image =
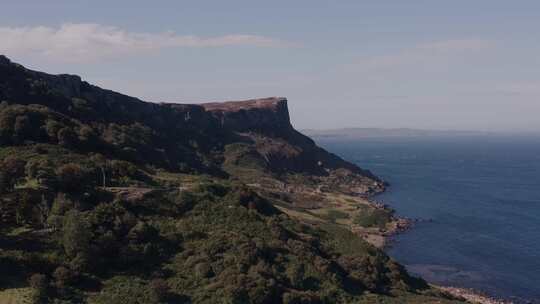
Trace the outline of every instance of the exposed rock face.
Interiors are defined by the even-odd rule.
[[[218,103],[206,103],[202,105],[205,109],[213,114],[220,122],[221,126],[230,130],[237,132],[243,132],[256,131],[271,135],[285,135],[293,129],[290,120],[287,104],[287,99],[280,97],[273,97],[269,98],[257,99],[242,101],[233,101]]]

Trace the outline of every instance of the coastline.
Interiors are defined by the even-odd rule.
[[[394,237],[402,233],[404,233],[413,228],[414,224],[420,220],[403,217],[396,214],[394,209],[387,205],[374,200],[373,197],[367,197],[366,202],[376,209],[382,209],[392,213],[392,217],[390,221],[383,230],[379,230],[375,232],[371,231],[367,231],[363,233],[360,233],[362,238],[377,247],[384,250],[390,247],[394,241]],[[353,232],[358,232],[353,228],[352,227]],[[383,193],[381,192],[376,194]]]
[[[471,303],[482,304],[513,304],[514,302],[501,299],[497,299],[488,295],[486,295],[479,291],[471,289],[466,288],[450,287],[441,286],[432,284],[433,287],[443,291],[456,297],[459,297],[464,299]]]
[[[540,212],[539,205],[534,203],[540,195],[537,188],[539,173],[538,162],[532,162],[538,154],[538,142],[530,139],[510,139],[501,136],[474,140],[467,138],[444,139],[440,138],[422,138],[412,141],[397,138],[391,140],[373,139],[362,141],[330,140],[318,139],[321,145],[388,181],[390,185],[379,195],[374,195],[373,200],[384,203],[395,209],[397,216],[426,219],[413,224],[407,234],[392,235],[386,242],[385,251],[400,262],[407,264],[409,270],[433,283],[448,287],[471,289],[483,296],[488,295],[504,303],[528,304],[540,303],[538,291],[539,273],[535,270],[537,251],[538,221],[534,221]],[[510,176],[500,172],[513,172]]]
[[[383,250],[390,248],[395,241],[395,237],[414,228],[415,224],[421,222],[431,222],[431,219],[412,218],[402,217],[389,205],[375,198],[386,191],[390,185],[385,182],[383,187],[368,194],[353,194],[353,190],[347,194],[340,191],[321,191],[320,187],[314,188],[296,185],[284,191],[281,187],[263,187],[259,184],[248,184],[253,188],[266,195],[277,192],[289,195],[290,203],[282,202],[275,205],[278,209],[292,217],[306,223],[317,225],[323,223],[331,223],[345,227],[372,245]],[[350,218],[336,217],[328,217],[331,212],[345,214],[350,214],[362,209],[362,206],[377,210],[384,210],[391,214],[390,221],[383,227],[363,227],[353,222]],[[515,302],[495,298],[482,292],[468,288],[461,288],[450,286],[443,286],[428,282],[433,287],[456,298],[475,304],[511,304]],[[309,198],[314,204],[302,207],[299,202],[307,201],[302,198]]]
[[[394,241],[394,237],[402,233],[405,233],[409,230],[414,228],[414,224],[421,221],[428,222],[432,220],[414,219],[399,216],[395,214],[395,210],[389,205],[376,201],[373,197],[386,191],[386,187],[384,190],[366,198],[368,202],[377,208],[384,208],[393,212],[393,220],[389,223],[391,228],[383,235],[382,246],[377,246],[364,237],[365,240],[382,249],[385,250],[392,246]],[[470,303],[477,304],[514,304],[514,302],[507,300],[495,298],[480,291],[469,288],[465,288],[449,286],[442,286],[428,282],[431,286],[455,297],[463,299]]]

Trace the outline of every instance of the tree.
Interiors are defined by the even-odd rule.
[[[17,141],[20,143],[32,136],[31,135],[32,131],[32,128],[29,117],[25,115],[21,116],[17,116],[15,120],[14,129],[14,135]]]
[[[55,280],[55,284],[57,288],[62,289],[71,284],[75,276],[75,275],[72,270],[63,266],[60,266],[53,271],[53,276]]]
[[[37,179],[40,185],[49,188],[54,188],[56,179],[52,165],[47,159],[32,159],[27,162],[25,169],[25,173],[27,178],[33,179]]]
[[[16,194],[17,199],[17,203],[15,209],[16,221],[18,224],[22,224],[27,223],[32,221],[34,208],[36,204],[36,199],[30,192],[26,191],[24,192]]]
[[[62,245],[67,256],[72,259],[72,262],[76,262],[78,267],[84,267],[89,256],[90,250],[90,243],[91,237],[90,226],[81,213],[75,210],[71,210],[66,213],[64,218],[62,238]]]
[[[33,274],[29,279],[28,281],[30,286],[34,291],[34,295],[33,295],[35,304],[36,303],[45,303],[48,294],[49,286],[49,282],[46,276],[42,274]]]
[[[63,225],[63,220],[65,213],[71,209],[75,206],[74,202],[64,193],[58,193],[54,200],[50,211],[47,220],[47,225],[54,229],[60,229]]]
[[[45,226],[47,226],[47,220],[50,214],[50,210],[51,210],[49,203],[46,199],[44,193],[43,195],[42,193],[40,202],[37,205],[37,209],[39,217],[39,221],[40,225]]]
[[[58,131],[58,143],[63,146],[69,148],[76,147],[77,143],[78,143],[78,139],[77,135],[71,128],[65,127]]]
[[[166,300],[169,294],[170,289],[167,283],[164,279],[158,278],[157,279],[153,279],[150,283],[150,285],[154,299],[157,301],[155,302],[160,302]]]
[[[94,162],[94,164],[100,168],[101,174],[101,183],[103,187],[106,187],[107,183],[107,176],[106,172],[109,166],[109,162],[108,161],[103,155],[99,154],[93,154],[90,159]]]
[[[25,173],[27,177],[32,178],[36,178],[40,167],[41,167],[41,161],[36,159],[32,159],[28,161],[25,166]]]
[[[4,144],[11,143],[12,139],[13,125],[13,119],[12,117],[7,110],[4,110],[0,111],[0,144]]]
[[[3,172],[0,171],[0,195],[5,194],[10,191],[10,186],[11,182],[8,175]]]
[[[60,188],[68,192],[76,192],[85,188],[86,178],[86,173],[80,165],[72,163],[68,163],[58,168],[56,172]]]
[[[292,286],[299,288],[303,287],[302,285],[304,280],[305,272],[304,264],[298,263],[299,264],[292,263],[286,270],[286,274]]]
[[[99,143],[99,138],[98,136],[91,127],[85,125],[80,128],[78,138],[81,143],[88,149],[95,149],[96,147]]]
[[[11,156],[6,158],[2,161],[0,169],[0,173],[2,173],[2,182],[7,190],[12,190],[16,183],[20,181],[25,175],[25,168],[26,162],[18,157]]]
[[[57,121],[52,119],[47,119],[45,125],[45,130],[49,138],[55,140],[53,141],[57,141],[58,137],[58,133],[61,128],[62,130],[63,125]]]

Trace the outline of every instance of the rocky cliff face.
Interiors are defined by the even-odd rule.
[[[321,176],[328,176],[341,168],[340,175],[351,173],[367,177],[377,183],[381,181],[368,171],[362,169],[317,146],[313,140],[294,129],[291,123],[286,98],[282,97],[265,98],[240,101],[231,101],[219,103],[207,103],[201,105],[216,118],[223,129],[241,134],[253,142],[257,152],[268,164],[269,169],[278,172],[305,172]]]
[[[235,174],[239,171],[223,169],[226,162],[240,166],[256,164],[256,168],[279,178],[288,174],[302,174],[331,177],[335,180],[350,179],[352,175],[367,191],[381,184],[379,179],[370,173],[318,147],[313,140],[295,130],[291,124],[286,98],[278,97],[217,103],[191,104],[161,104],[145,102],[135,98],[94,86],[73,75],[52,75],[27,69],[20,65],[13,63],[5,57],[0,57],[0,99],[4,104],[24,106],[24,112],[37,111],[29,105],[39,105],[51,113],[71,120],[70,133],[80,147],[85,146],[88,152],[111,154],[129,161],[147,163],[172,170],[206,172],[212,174]],[[47,134],[29,134],[24,140],[58,143],[62,141],[57,130],[48,130]],[[15,123],[19,114],[10,111],[10,117],[6,114],[3,134],[8,134],[16,129]],[[51,124],[51,118],[31,118],[39,116],[34,113],[27,115],[37,129],[47,129]],[[81,144],[88,136],[82,133],[91,133],[96,142]],[[6,140],[13,138],[5,135]]]
[[[287,104],[287,99],[282,97],[273,97],[269,98],[257,99],[242,101],[233,101],[218,103],[206,103],[201,105],[219,121],[222,127],[237,132],[244,132],[255,131],[271,135],[277,136],[281,135],[285,136],[293,130],[290,120]]]

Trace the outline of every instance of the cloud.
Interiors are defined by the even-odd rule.
[[[43,26],[29,27],[0,27],[0,53],[40,55],[54,60],[65,61],[93,61],[106,58],[115,58],[123,56],[152,52],[168,48],[180,48],[184,47],[199,48],[234,46],[271,47],[288,47],[292,44],[276,39],[257,35],[235,34],[212,37],[186,36],[177,34],[173,32],[151,33],[130,32],[117,27],[88,23],[77,24],[73,23],[66,23],[57,28]]]

